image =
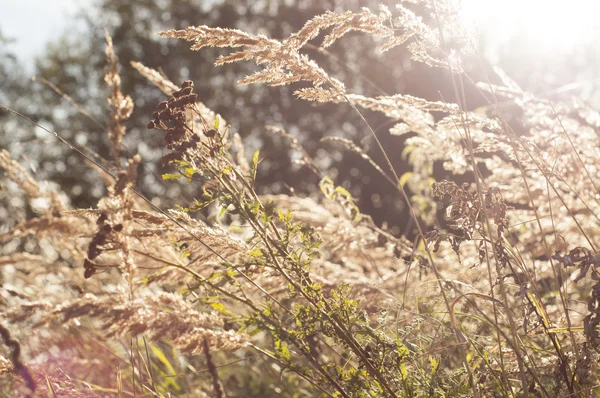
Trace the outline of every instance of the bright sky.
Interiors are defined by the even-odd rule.
[[[28,72],[33,72],[33,61],[35,56],[41,54],[47,42],[57,38],[65,31],[69,17],[74,15],[81,5],[92,2],[89,0],[0,0],[0,30],[5,37],[17,40],[8,47],[19,59]]]
[[[500,44],[508,41],[516,35],[526,44],[539,50],[565,52],[577,44],[583,44],[592,40],[597,42],[600,37],[600,0],[462,0],[462,6],[461,17],[465,25],[471,25],[474,20],[480,32],[493,42]]]

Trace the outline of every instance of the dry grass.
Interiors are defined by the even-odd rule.
[[[360,154],[366,167],[376,167],[407,202],[419,234],[414,243],[376,226],[346,190],[336,184],[282,128],[270,128],[288,138],[306,170],[321,177],[320,197],[258,196],[254,186],[262,153],[246,158],[239,136],[231,134],[224,121],[199,102],[190,81],[178,85],[137,62],[132,65],[168,96],[148,119],[148,129],[163,131],[166,149],[163,164],[175,170],[163,178],[198,185],[196,201],[163,211],[137,193],[134,183],[141,156],[122,159],[121,144],[134,101],[121,92],[117,60],[107,33],[107,78],[111,116],[108,124],[115,172],[105,170],[107,194],[94,209],[71,209],[59,193],[43,187],[3,150],[0,161],[6,177],[39,212],[1,234],[3,347],[0,351],[0,393],[9,396],[298,396],[377,397],[431,396],[520,397],[590,396],[597,392],[600,312],[599,237],[600,193],[595,182],[600,166],[598,139],[600,115],[581,101],[554,103],[525,91],[498,70],[495,77],[503,84],[477,83],[490,102],[486,109],[468,110],[459,99],[460,79],[471,79],[460,58],[473,55],[452,11],[439,2],[425,2],[435,24],[429,27],[407,7],[318,15],[296,33],[281,41],[236,30],[202,26],[160,33],[164,37],[191,41],[193,51],[208,46],[242,49],[218,59],[216,64],[254,60],[264,68],[239,82],[279,85],[305,81],[313,86],[295,91],[299,99],[323,102],[349,102],[355,110],[381,112],[394,121],[390,134],[410,134],[405,151],[414,169],[400,177],[390,164],[379,167],[354,143],[333,136],[330,140]],[[321,48],[326,48],[352,30],[379,37],[382,52],[404,44],[415,60],[449,73],[457,88],[456,100],[428,101],[402,94],[372,98],[351,92],[299,50],[327,30]],[[449,173],[472,176],[472,183],[460,186],[450,181],[435,181],[431,171],[438,160]],[[499,98],[510,100],[522,113],[516,133]],[[217,214],[209,224],[194,217],[196,211],[208,208],[231,215],[227,224]],[[439,209],[445,212],[444,224],[435,219]]]

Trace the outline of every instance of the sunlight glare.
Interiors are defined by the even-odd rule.
[[[517,37],[521,45],[532,47],[537,51],[549,51],[567,52],[573,47],[600,38],[600,0],[463,0],[460,14],[462,22],[469,30],[473,28],[488,41],[497,44],[505,44]]]

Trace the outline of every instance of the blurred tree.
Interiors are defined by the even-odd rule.
[[[25,76],[14,52],[11,48],[16,42],[15,39],[6,37],[0,29],[0,103],[5,105],[16,104],[24,93],[28,85]],[[10,142],[14,141],[15,134],[9,134],[9,130],[17,127],[18,123],[10,123],[9,113],[4,112],[0,112],[0,127],[5,134],[0,134],[0,148],[6,148]],[[23,105],[23,100],[18,104]]]
[[[4,36],[0,30],[0,101],[7,101],[7,92],[12,90],[13,86],[16,83],[9,77],[13,76],[17,68],[17,60],[15,55],[9,51],[8,46],[13,41]]]
[[[31,87],[20,63],[12,47],[19,42],[15,39],[6,37],[0,30],[0,104],[27,113],[32,112],[35,106],[30,108],[28,98],[32,97]],[[23,143],[32,140],[34,136],[34,129],[29,125],[8,112],[0,110],[0,150],[10,149],[13,156],[30,167],[30,159],[25,153]],[[0,229],[0,233],[15,224],[17,220],[29,217],[33,214],[31,208],[26,201],[14,196],[14,192],[8,189],[6,180],[0,178]],[[3,169],[0,173],[1,178],[4,173]]]
[[[182,29],[193,24],[235,28],[280,39],[300,29],[307,20],[328,10],[359,10],[363,5],[377,10],[379,0],[311,0],[295,1],[273,0],[259,2],[242,0],[208,2],[183,0],[101,0],[92,7],[82,10],[74,25],[60,41],[51,45],[37,64],[37,75],[47,79],[67,93],[93,117],[86,117],[48,88],[38,87],[32,100],[38,108],[38,117],[48,122],[65,137],[108,158],[110,153],[104,127],[100,121],[107,120],[106,93],[103,80],[104,54],[104,27],[110,32],[122,67],[123,90],[134,98],[136,108],[129,123],[125,145],[129,152],[139,152],[146,163],[140,176],[140,188],[148,197],[175,198],[181,203],[183,194],[193,198],[195,188],[171,183],[167,185],[160,181],[161,170],[157,162],[162,152],[162,135],[145,129],[150,114],[163,95],[129,66],[130,61],[139,61],[149,67],[160,69],[176,84],[188,78],[194,81],[200,99],[230,122],[233,129],[243,137],[250,153],[259,147],[263,158],[257,185],[265,192],[289,192],[290,187],[305,195],[319,181],[292,163],[293,155],[285,141],[266,132],[265,124],[279,125],[299,139],[318,164],[332,167],[332,176],[357,198],[362,211],[373,216],[376,222],[386,222],[400,232],[407,218],[399,193],[370,166],[356,155],[345,152],[339,147],[319,141],[323,136],[342,136],[359,142],[370,135],[365,125],[348,105],[316,104],[294,99],[292,93],[299,85],[274,88],[257,85],[238,87],[236,81],[258,69],[251,63],[238,63],[216,68],[212,64],[222,50],[208,49],[193,53],[185,42],[158,38],[155,33],[168,29]],[[440,87],[449,86],[433,70],[410,62],[402,48],[380,55],[373,37],[352,32],[331,47],[327,56],[307,49],[308,54],[333,76],[342,80],[350,91],[372,96],[384,94],[407,93],[438,101]],[[36,154],[37,167],[64,188],[77,206],[91,206],[101,194],[94,173],[81,174],[80,157],[64,148],[32,143],[28,150]],[[383,115],[366,112],[365,116],[387,149],[399,175],[407,169],[401,158],[402,139],[386,134],[392,124]],[[368,153],[387,170],[380,151],[374,146]],[[172,205],[167,199],[160,206]]]

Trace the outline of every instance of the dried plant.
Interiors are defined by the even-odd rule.
[[[264,68],[238,82],[277,85],[309,82],[294,92],[299,99],[322,102],[350,103],[356,112],[380,112],[392,120],[391,135],[409,135],[403,152],[413,169],[399,177],[390,165],[381,166],[360,146],[344,137],[328,137],[323,145],[339,145],[355,153],[393,185],[409,207],[418,233],[414,242],[392,234],[360,211],[360,203],[303,149],[303,143],[276,126],[268,129],[283,136],[299,155],[298,163],[321,180],[314,196],[258,195],[256,185],[262,153],[246,158],[243,142],[223,120],[198,100],[192,80],[175,84],[158,72],[135,62],[131,65],[168,96],[148,118],[148,134],[163,134],[166,152],[161,161],[168,183],[196,184],[196,199],[163,211],[135,190],[139,154],[123,160],[121,146],[134,101],[121,91],[117,59],[107,33],[108,134],[116,173],[106,170],[106,194],[93,209],[72,209],[59,193],[39,183],[6,151],[0,152],[0,166],[13,187],[20,188],[37,212],[1,232],[2,314],[0,361],[0,392],[13,397],[36,393],[52,396],[248,396],[251,385],[266,396],[384,397],[441,396],[459,397],[586,396],[599,391],[600,259],[596,246],[600,243],[600,192],[597,187],[599,114],[579,100],[553,103],[525,91],[497,68],[498,86],[485,81],[476,85],[489,100],[488,107],[471,111],[460,99],[432,101],[405,95],[370,97],[351,92],[300,50],[323,33],[321,49],[328,47],[352,30],[377,37],[384,52],[404,44],[415,61],[438,68],[456,83],[471,78],[460,58],[474,54],[449,1],[422,1],[422,17],[409,9],[407,1],[392,10],[328,13],[310,19],[300,30],[281,41],[236,30],[203,26],[159,33],[163,37],[191,41],[193,51],[209,46],[240,49],[217,60],[216,65],[253,60]],[[471,178],[467,184],[434,180],[434,161],[450,175]],[[511,101],[521,112],[508,123],[509,112],[499,105],[498,97]],[[386,157],[400,155],[384,147]]]

